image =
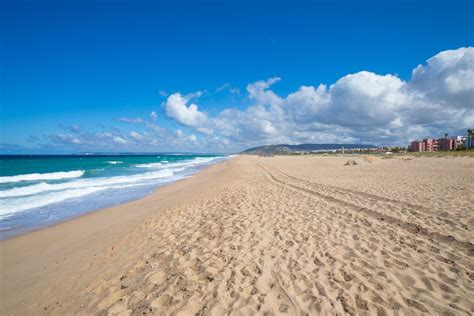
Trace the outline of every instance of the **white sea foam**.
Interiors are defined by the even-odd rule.
[[[162,165],[162,163],[158,162],[156,163],[140,164],[135,165],[136,167],[143,168],[154,168],[161,167]]]
[[[50,184],[43,182],[29,186],[14,188],[7,190],[0,191],[0,198],[6,198],[31,195],[37,194],[49,191],[58,191],[72,189],[76,189],[97,187],[101,187],[120,184],[128,184],[170,177],[174,175],[173,171],[169,170],[159,170],[161,171],[156,171],[126,176],[121,176],[97,178],[81,179],[74,181],[54,184]]]
[[[138,164],[134,166],[141,168],[157,169],[173,167],[188,167],[200,165],[204,164],[209,163],[217,159],[219,159],[222,157],[198,157],[191,160],[189,160],[167,163],[165,166],[162,162],[143,164]]]
[[[24,181],[52,180],[75,178],[81,177],[85,171],[83,170],[78,170],[74,171],[63,172],[43,173],[39,173],[27,174],[11,176],[4,176],[0,177],[0,183],[8,183]]]
[[[146,168],[146,172],[137,174],[120,176],[89,178],[79,178],[84,174],[83,170],[64,172],[60,172],[41,174],[30,174],[4,177],[0,177],[0,183],[4,183],[24,181],[41,181],[32,185],[17,187],[0,191],[0,219],[8,217],[16,213],[42,207],[72,199],[81,197],[101,191],[119,189],[144,185],[151,185],[165,181],[181,178],[185,175],[175,176],[175,174],[195,166],[207,164],[212,162],[217,159],[222,159],[222,157],[199,157],[194,159],[182,161],[165,163],[155,163],[134,165],[137,167]],[[61,183],[47,183],[46,180],[57,180],[60,179],[71,179]]]
[[[90,194],[98,191],[107,189],[107,187],[90,187],[92,188],[75,189],[67,190],[60,192],[49,193],[44,195],[35,195],[27,197],[19,198],[11,200],[0,200],[0,219],[5,216],[10,214],[19,212],[48,205],[54,203],[60,202],[68,199],[75,198]]]
[[[52,184],[42,183],[35,185],[3,191],[1,195],[0,204],[0,219],[11,214],[45,206],[63,201],[88,195],[100,191],[112,189],[121,189],[129,187],[134,187],[138,185],[146,185],[152,183],[156,180],[173,176],[173,172],[166,170],[128,176],[90,179],[85,179],[59,184]]]
[[[120,161],[107,161],[107,163],[112,164],[121,164],[124,162]]]

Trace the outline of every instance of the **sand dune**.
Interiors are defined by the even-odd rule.
[[[287,314],[291,315],[348,314],[410,315],[417,314],[468,315],[474,313],[474,221],[472,185],[474,181],[474,161],[469,158],[422,158],[404,159],[356,158],[358,165],[345,166],[346,157],[279,157],[265,158],[244,156],[220,165],[221,171],[214,174],[175,201],[168,208],[150,213],[142,222],[110,242],[98,255],[68,266],[68,273],[59,280],[52,278],[46,287],[34,295],[26,293],[21,306],[7,306],[5,313],[66,314],[152,314],[211,315]],[[163,190],[145,199],[122,206],[132,211],[135,207],[153,208]],[[186,180],[175,186],[186,191]]]

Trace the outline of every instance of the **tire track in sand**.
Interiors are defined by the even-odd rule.
[[[350,206],[356,211],[383,222],[397,226],[413,234],[422,236],[428,239],[433,239],[439,242],[453,246],[458,249],[466,252],[469,257],[474,257],[474,244],[470,242],[461,241],[452,236],[442,234],[438,232],[433,232],[419,224],[403,221],[402,219],[378,212],[367,207],[358,205],[351,201],[344,200],[340,196],[341,194],[337,197],[323,193],[321,189],[312,188],[310,189],[294,183],[296,181],[309,183],[307,181],[287,176],[282,172],[273,168],[274,172],[272,173],[268,168],[259,163],[259,166],[272,180],[285,186],[317,196],[330,202],[342,206]],[[284,181],[281,175],[279,179],[275,174],[275,172],[280,174],[287,178],[287,181]],[[349,191],[352,195],[356,194],[355,191]],[[371,195],[364,195],[365,198],[369,198]],[[333,194],[336,193],[333,186]],[[337,188],[343,192],[344,189]],[[289,182],[293,179],[293,183]]]

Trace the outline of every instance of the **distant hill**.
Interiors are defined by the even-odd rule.
[[[293,152],[306,151],[314,151],[333,150],[340,149],[343,147],[346,149],[371,148],[376,148],[376,146],[368,144],[303,144],[295,145],[282,144],[278,145],[273,145],[261,146],[248,149],[241,153],[248,154],[288,154]]]

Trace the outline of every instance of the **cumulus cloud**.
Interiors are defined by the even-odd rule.
[[[412,79],[406,82],[393,75],[380,75],[368,72],[360,72],[356,74],[348,75],[340,79],[328,89],[329,99],[325,98],[322,90],[319,99],[309,100],[308,96],[298,102],[305,105],[305,99],[309,104],[304,111],[299,112],[300,116],[308,118],[313,122],[320,122],[328,124],[335,124],[340,128],[346,129],[346,134],[357,141],[365,141],[380,144],[403,144],[415,138],[441,135],[445,132],[453,130],[465,129],[473,125],[474,119],[473,103],[474,99],[474,80],[469,79],[467,74],[472,73],[474,69],[473,55],[474,48],[462,48],[458,50],[442,52],[429,59],[426,65],[421,65],[414,69]],[[463,84],[453,88],[452,82],[464,81]]]
[[[473,108],[474,92],[474,48],[471,47],[467,48],[460,48],[456,50],[449,50],[441,52],[428,59],[426,65],[419,65],[413,70],[410,85],[433,102],[440,103],[449,107]]]
[[[171,118],[175,120],[179,123],[183,125],[196,128],[203,131],[207,131],[206,125],[208,121],[208,118],[206,113],[199,111],[197,104],[192,103],[188,105],[188,102],[192,99],[200,96],[203,94],[200,92],[199,92],[183,96],[179,93],[175,93],[169,96],[166,101],[165,105],[166,115]]]
[[[398,78],[392,75],[379,75],[366,71],[362,71],[358,73],[348,75],[340,79],[333,85],[329,88],[330,104],[325,110],[322,118],[324,122],[337,124],[342,126],[355,127],[361,127],[387,126],[392,122],[397,119],[398,111],[408,105],[409,96],[403,92],[405,83]]]
[[[252,83],[247,86],[247,90],[250,99],[255,100],[258,104],[263,104],[279,105],[282,101],[280,97],[276,95],[273,91],[269,90],[272,85],[281,80],[282,79],[278,77],[274,77],[264,81],[259,81]]]
[[[325,109],[329,103],[329,94],[326,85],[320,84],[317,88],[310,86],[302,86],[295,92],[288,95],[284,106],[286,112],[290,115],[292,120],[302,123],[313,121],[317,118],[318,113]]]
[[[440,136],[447,132],[472,128],[474,124],[474,48],[469,47],[440,52],[415,68],[410,79],[405,81],[393,74],[378,74],[368,71],[362,71],[341,77],[333,83],[302,86],[285,96],[278,95],[271,87],[281,80],[276,77],[247,84],[245,100],[250,105],[240,108],[226,108],[211,115],[201,110],[193,100],[204,95],[200,91],[190,94],[172,93],[163,104],[166,116],[179,124],[180,129],[172,130],[153,123],[157,120],[156,112],[150,112],[148,121],[138,118],[121,118],[116,121],[140,124],[142,129],[125,133],[115,130],[98,133],[90,133],[80,130],[50,136],[49,141],[74,146],[93,146],[106,143],[112,147],[120,145],[129,147],[147,145],[162,149],[164,145],[169,150],[236,151],[257,145],[283,143],[371,143],[379,145],[392,144],[403,145],[415,138],[431,136]],[[231,89],[230,84],[223,84],[217,92]]]
[[[331,85],[303,86],[284,97],[278,95],[270,88],[281,79],[276,77],[251,83],[247,86],[248,98],[254,103],[245,109],[225,109],[215,116],[207,118],[207,124],[213,130],[215,135],[230,141],[231,145],[242,147],[267,143],[332,142],[362,142],[380,144],[405,144],[413,138],[442,135],[445,131],[462,129],[472,126],[474,120],[474,48],[462,48],[443,52],[428,59],[427,63],[414,68],[411,80],[405,81],[393,74],[378,74],[366,71],[346,75]]]

